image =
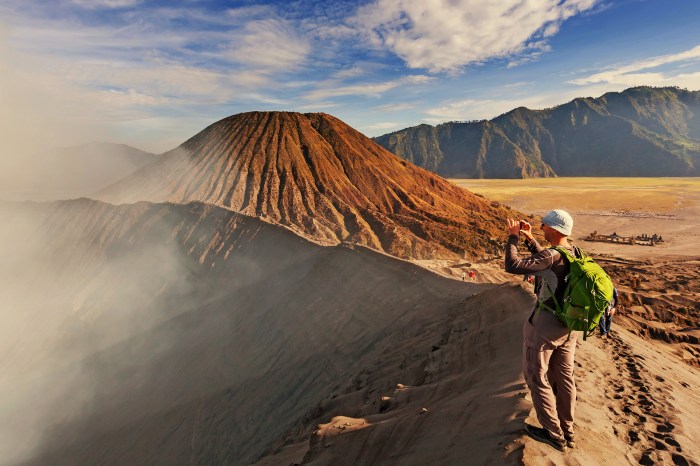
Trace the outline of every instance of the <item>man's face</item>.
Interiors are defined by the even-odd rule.
[[[545,239],[549,242],[551,243],[553,238],[552,235],[553,229],[547,225],[546,225],[542,223],[540,227],[544,234]]]

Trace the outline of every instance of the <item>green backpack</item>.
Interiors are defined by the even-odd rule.
[[[563,247],[555,247],[569,263],[570,270],[565,280],[567,284],[560,304],[554,296],[554,292],[548,287],[556,309],[552,309],[541,301],[539,307],[547,309],[555,314],[569,329],[569,335],[574,331],[583,331],[584,341],[591,331],[595,329],[605,311],[612,302],[614,286],[611,280],[604,270],[594,261],[579,249],[580,257],[576,257]]]

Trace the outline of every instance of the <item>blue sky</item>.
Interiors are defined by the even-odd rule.
[[[515,107],[546,108],[581,96],[595,96],[637,85],[674,85],[700,91],[700,0],[475,0],[271,1],[25,0],[0,0],[0,127],[5,141],[64,144],[100,139],[128,144],[157,153],[173,148],[208,125],[228,115],[254,110],[281,110],[331,113],[371,137],[417,124],[492,118]]]

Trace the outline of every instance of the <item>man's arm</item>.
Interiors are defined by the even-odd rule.
[[[525,239],[524,243],[528,250],[533,254],[541,252],[545,250],[538,242],[534,237],[530,237]]]
[[[532,233],[532,227],[530,223],[525,221],[520,221],[520,228],[519,232],[524,238],[524,242],[529,251],[533,254],[541,252],[545,249],[540,245],[534,237]]]
[[[505,271],[514,274],[533,274],[550,268],[556,260],[555,256],[558,252],[551,249],[543,249],[537,244],[539,251],[526,258],[521,258],[517,250],[518,240],[518,236],[514,234],[510,234],[506,245],[505,254]]]

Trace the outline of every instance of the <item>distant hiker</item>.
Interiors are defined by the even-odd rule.
[[[523,366],[524,376],[532,395],[532,400],[541,428],[526,424],[526,430],[533,438],[546,443],[561,451],[565,451],[567,447],[574,447],[574,417],[576,394],[574,375],[574,359],[578,332],[570,332],[567,326],[555,315],[544,308],[539,313],[537,304],[523,327],[524,345]],[[553,248],[545,249],[533,238],[531,225],[524,221],[519,222],[508,218],[507,223],[508,239],[505,251],[505,270],[510,273],[536,276],[535,291],[539,300],[553,309],[553,298],[550,290],[554,290],[554,297],[561,298],[566,286],[565,278],[569,272],[569,263],[560,252]],[[567,241],[573,229],[573,218],[564,210],[551,210],[543,217],[541,228],[547,241],[553,246],[560,246],[576,255],[576,248]],[[518,251],[518,244],[521,233],[530,252],[530,257],[520,258]]]
[[[475,271],[471,270],[469,273],[470,280],[473,281],[475,280],[475,275],[476,277]]]
[[[466,273],[464,272],[462,272],[462,281],[465,281],[466,279]]]
[[[612,320],[613,316],[616,312],[617,307],[619,302],[618,293],[616,287],[613,290],[613,300],[608,307],[605,312],[599,323],[599,327],[601,335],[607,337],[611,329]]]

